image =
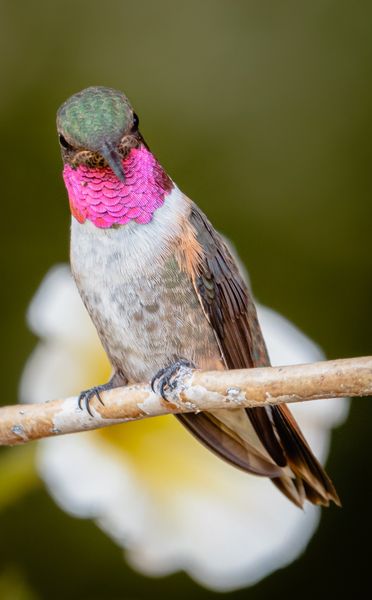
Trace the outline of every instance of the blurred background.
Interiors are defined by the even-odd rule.
[[[215,226],[233,240],[250,273],[255,296],[293,321],[323,348],[329,358],[372,354],[371,152],[372,122],[372,2],[243,0],[169,1],[35,1],[20,3],[2,0],[0,6],[1,247],[1,332],[2,404],[17,403],[19,376],[36,340],[25,324],[25,309],[44,275],[53,264],[68,260],[69,212],[61,174],[61,163],[55,129],[55,109],[71,94],[89,85],[105,85],[125,90],[137,110],[145,140],[179,186],[205,210]],[[91,522],[71,518],[55,505],[35,473],[31,447],[0,450],[0,599],[75,598],[135,599],[153,596],[211,598],[217,595],[198,586],[183,573],[160,579],[145,579],[124,564],[121,550]],[[334,432],[328,465],[343,501],[343,509],[324,511],[321,524],[304,555],[286,569],[276,572],[252,588],[229,593],[233,600],[246,597],[255,600],[275,596],[311,598],[369,588],[369,563],[364,549],[370,524],[371,464],[370,437],[372,415],[370,399],[356,399],[347,422]]]

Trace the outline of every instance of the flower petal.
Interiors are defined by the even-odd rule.
[[[36,293],[29,307],[27,317],[30,328],[36,335],[47,339],[68,340],[75,344],[82,344],[87,345],[97,338],[96,331],[80,298],[69,268],[66,264],[59,264],[52,268],[46,275]]]

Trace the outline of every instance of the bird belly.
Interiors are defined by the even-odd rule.
[[[148,381],[162,368],[182,357],[190,360],[201,368],[218,369],[223,367],[219,349],[213,332],[205,316],[190,279],[180,268],[173,251],[144,262],[140,249],[134,247],[132,238],[130,247],[123,240],[115,239],[115,233],[121,235],[119,230],[109,232],[98,232],[101,237],[98,249],[96,235],[82,237],[82,230],[86,225],[75,224],[71,243],[71,258],[72,270],[81,296],[94,323],[101,341],[114,368],[131,382]],[[148,225],[137,225],[143,229]],[[91,234],[91,224],[87,225]]]
[[[190,282],[185,274],[180,271],[174,258],[169,258],[159,272],[154,272],[149,276],[136,276],[126,282],[114,284],[109,291],[96,294],[96,301],[94,306],[88,301],[87,306],[95,323],[104,346],[114,367],[124,373],[130,381],[147,381],[160,369],[181,357],[185,357],[197,364],[204,363],[207,357],[218,356],[218,349],[213,333],[209,326]]]

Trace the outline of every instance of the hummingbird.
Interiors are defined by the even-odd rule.
[[[171,381],[183,365],[192,365],[205,370],[237,369],[270,366],[270,361],[250,291],[226,243],[197,205],[184,194],[159,163],[140,133],[138,117],[125,94],[109,87],[87,87],[62,103],[57,113],[57,128],[64,166],[63,176],[68,195],[71,214],[70,260],[73,277],[112,366],[112,376],[109,382],[80,392],[79,406],[91,412],[89,404],[95,395],[101,402],[100,392],[127,384],[151,381],[165,398]],[[207,448],[232,465],[251,474],[266,477],[297,506],[302,507],[306,499],[317,505],[341,504],[334,485],[313,453],[287,405],[181,414],[175,417]]]

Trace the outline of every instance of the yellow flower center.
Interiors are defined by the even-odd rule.
[[[199,490],[212,491],[216,494],[227,494],[227,489],[223,469],[231,469],[198,442],[192,436],[177,420],[174,416],[170,415],[136,421],[97,430],[91,433],[98,440],[112,447],[131,466],[139,481],[154,494],[162,498],[166,497],[176,491],[195,489]],[[98,381],[108,381],[110,374],[111,368],[102,348],[98,353],[96,347],[94,352],[89,358],[90,367],[87,371],[90,380],[84,383],[86,388],[96,385]]]

